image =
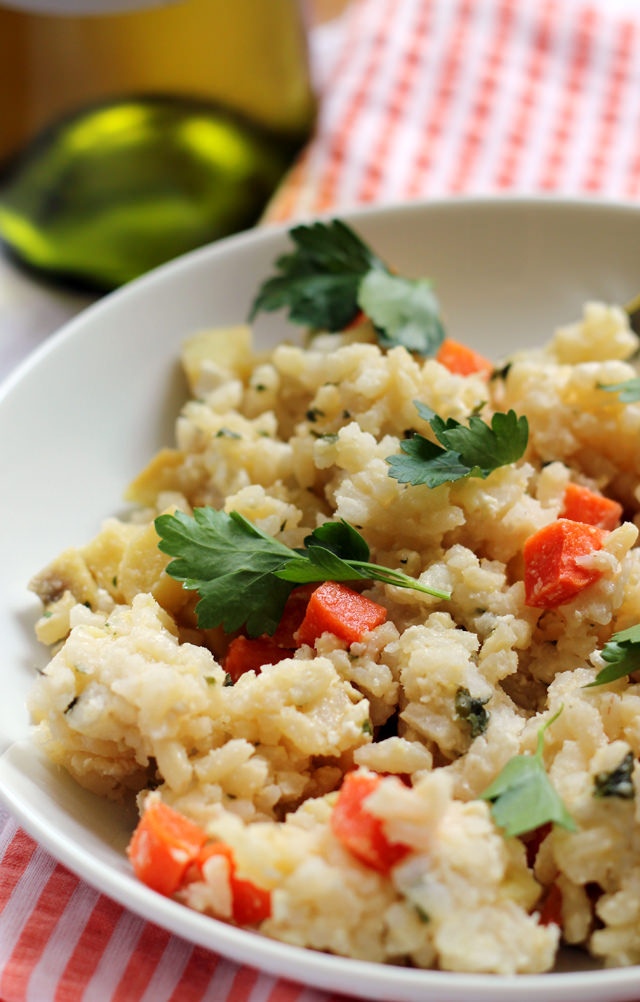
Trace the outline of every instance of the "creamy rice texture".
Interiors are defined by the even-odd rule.
[[[54,655],[29,697],[37,736],[49,756],[89,790],[115,799],[137,794],[141,809],[160,799],[233,848],[238,874],[271,892],[272,909],[258,931],[283,941],[352,957],[457,971],[542,972],[552,968],[560,940],[583,947],[607,965],[640,963],[640,685],[628,678],[586,689],[604,663],[599,652],[613,634],[640,622],[640,548],[636,547],[640,486],[640,403],[626,403],[599,387],[636,376],[630,360],[639,345],[622,310],[589,302],[580,321],[558,330],[545,347],[519,353],[488,381],[479,373],[455,376],[434,359],[417,359],[400,346],[383,352],[367,324],[341,335],[320,334],[307,349],[288,344],[254,355],[248,330],[203,333],[187,343],[182,357],[192,393],[177,421],[175,447],[160,451],[128,491],[138,508],[129,523],[109,517],[89,544],[65,551],[32,582],[45,607],[36,632]],[[194,611],[196,597],[168,575],[153,523],[156,514],[205,506],[237,512],[293,549],[326,519],[346,519],[367,538],[373,562],[399,569],[451,597],[447,600],[376,581],[363,592],[388,610],[388,619],[351,646],[328,632],[276,664],[245,673],[230,686],[223,664],[229,640],[219,629],[200,630]],[[512,408],[530,422],[529,444],[523,458],[480,479],[472,477],[432,488],[402,484],[390,477],[387,459],[412,430],[428,434],[413,401],[460,422]],[[587,561],[601,576],[567,603],[547,610],[526,605],[522,553],[526,539],[558,518],[569,481],[621,501],[625,518]],[[532,854],[529,837],[505,837],[481,795],[513,756],[534,753],[540,727],[562,709],[544,736],[544,767],[577,827],[546,826]],[[362,864],[337,838],[330,819],[344,778],[355,770],[384,776],[365,804],[390,841],[407,847],[407,855],[386,874]],[[232,917],[228,869],[218,856],[177,894],[186,905],[227,921]],[[613,771],[630,752],[633,757],[631,796],[594,797],[594,777]],[[489,723],[477,736],[455,706],[461,689],[482,703]],[[543,920],[550,890],[561,895],[556,921]]]

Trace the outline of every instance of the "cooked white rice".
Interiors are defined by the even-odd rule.
[[[175,448],[162,451],[132,486],[129,496],[142,506],[129,524],[109,518],[93,542],[64,552],[32,583],[46,606],[36,632],[56,653],[31,693],[30,708],[45,752],[87,788],[108,797],[160,798],[233,847],[239,875],[272,892],[273,909],[259,931],[290,943],[364,959],[459,971],[542,972],[552,968],[560,940],[583,947],[608,965],[640,963],[640,685],[628,679],[585,689],[603,663],[598,652],[614,632],[640,622],[640,554],[635,517],[610,533],[593,559],[603,575],[570,603],[549,611],[525,605],[521,552],[526,538],[558,517],[569,480],[616,498],[633,514],[640,505],[640,403],[627,404],[598,388],[636,375],[629,360],[639,345],[622,310],[591,302],[579,323],[558,330],[546,347],[514,356],[503,379],[453,375],[433,359],[417,360],[403,348],[381,351],[366,325],[347,334],[318,336],[307,350],[287,344],[253,356],[248,331],[199,335],[185,346],[184,360],[193,395],[177,420]],[[195,595],[167,576],[152,522],[156,513],[205,505],[240,513],[292,548],[329,517],[343,518],[361,530],[377,563],[400,568],[430,587],[452,592],[449,601],[375,582],[365,593],[388,610],[388,620],[350,647],[330,633],[277,664],[225,686],[225,638],[220,630],[199,631],[194,614]],[[417,398],[446,420],[512,408],[529,419],[530,435],[526,457],[489,475],[437,487],[401,485],[389,476],[387,462],[409,429],[427,430],[412,402]],[[552,827],[529,868],[524,838],[506,838],[480,795],[514,755],[535,751],[538,729],[562,706],[562,713],[545,734],[543,763],[578,830]],[[338,841],[328,821],[343,777],[355,768],[385,775],[365,807],[382,821],[387,838],[412,850],[387,876],[363,865]],[[214,865],[180,894],[185,904],[221,918],[230,917],[228,879]],[[635,799],[593,797],[595,775],[614,769],[631,750]],[[486,701],[489,727],[475,739],[454,706],[460,687]],[[554,883],[562,894],[562,925],[540,923],[540,908]]]

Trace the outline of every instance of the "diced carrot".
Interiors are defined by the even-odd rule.
[[[569,483],[565,490],[561,517],[593,525],[608,530],[613,530],[618,526],[623,512],[622,505],[618,502],[577,484]]]
[[[571,600],[585,588],[600,578],[602,571],[580,565],[580,559],[602,548],[606,531],[594,526],[564,518],[560,518],[541,529],[525,541],[523,552],[525,568],[524,572],[525,598],[526,604],[533,607],[554,608]]]
[[[226,843],[217,841],[207,841],[201,848],[197,856],[196,863],[198,867],[198,879],[202,879],[202,869],[207,860],[214,856],[224,856],[229,864],[229,871],[231,875],[235,870],[235,859],[232,848]]]
[[[223,855],[229,863],[229,879],[232,896],[232,917],[239,925],[254,925],[271,915],[271,892],[236,876],[236,864],[232,848],[223,842],[208,842],[206,832],[186,817],[161,801],[155,801],[144,813],[134,832],[127,851],[136,876],[151,888],[167,896],[173,895],[187,880],[202,876],[202,866],[212,855]]]
[[[316,583],[297,587],[293,589],[288,598],[279,624],[271,639],[279,646],[291,649],[297,647],[297,642],[294,636],[303,621],[310,596],[317,586]]]
[[[368,632],[385,621],[387,617],[387,610],[382,606],[354,591],[340,582],[328,581],[314,590],[309,600],[305,616],[297,634],[298,643],[313,646],[315,640],[325,632],[331,632],[340,639],[350,644],[358,641]]]
[[[550,887],[539,911],[540,915],[539,921],[541,925],[545,925],[555,924],[562,928],[562,892],[555,882]]]
[[[264,665],[273,665],[286,658],[292,656],[294,650],[289,650],[279,646],[269,637],[248,638],[242,635],[235,638],[230,644],[223,663],[224,670],[228,673],[234,683],[247,671],[254,670],[258,674]]]
[[[435,356],[436,360],[454,374],[463,375],[469,375],[473,373],[482,373],[487,377],[492,373],[494,366],[488,359],[468,346],[451,338],[445,338],[441,344]]]
[[[258,924],[271,916],[271,892],[254,884],[253,882],[232,876],[231,882],[233,899],[232,912],[234,921],[243,926]]]
[[[384,832],[381,820],[366,809],[363,802],[378,786],[383,779],[379,776],[353,772],[345,776],[335,805],[332,812],[330,822],[332,831],[344,846],[358,859],[368,867],[382,873],[388,873],[390,869],[410,852],[410,848],[404,844],[390,842]]]
[[[205,861],[215,855],[222,855],[227,859],[229,866],[229,880],[232,897],[232,919],[240,925],[256,925],[271,916],[271,892],[258,886],[251,881],[236,877],[236,866],[234,854],[232,848],[225,843],[219,842],[213,842],[205,845],[200,851],[197,862],[201,872]]]
[[[127,851],[136,876],[151,888],[165,895],[172,895],[179,887],[188,869],[196,859],[207,837],[205,832],[190,820],[161,801],[155,801],[145,811],[133,834]]]
[[[531,868],[534,866],[538,852],[542,843],[552,829],[552,824],[548,822],[531,831],[520,836],[521,840],[525,845],[527,861],[527,865]]]
[[[352,330],[365,323],[368,319],[365,313],[361,310],[359,310],[352,320],[348,323],[344,329],[344,331],[348,331]]]

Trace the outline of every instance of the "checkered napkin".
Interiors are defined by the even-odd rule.
[[[320,106],[317,132],[270,206],[265,221],[278,222],[365,204],[462,194],[536,193],[632,199],[640,198],[640,1],[631,0],[355,0],[339,19],[314,30],[312,48]],[[48,855],[0,809],[0,1002],[329,1002],[330,996],[238,965],[172,935],[130,913],[77,878]]]

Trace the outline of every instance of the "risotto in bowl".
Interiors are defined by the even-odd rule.
[[[113,805],[136,803],[120,864],[160,898],[208,920],[308,951],[408,972],[549,977],[566,947],[606,970],[640,963],[640,675],[640,382],[634,362],[640,342],[621,303],[591,297],[528,346],[504,344],[500,353],[453,330],[437,280],[407,276],[359,234],[357,218],[352,227],[336,219],[296,226],[264,273],[237,324],[195,329],[177,347],[187,389],[172,435],[126,485],[127,512],[105,511],[96,532],[54,554],[29,582],[41,605],[35,633],[50,655],[26,697],[36,748],[84,789]],[[285,338],[268,347],[251,327],[277,311],[288,316]]]

